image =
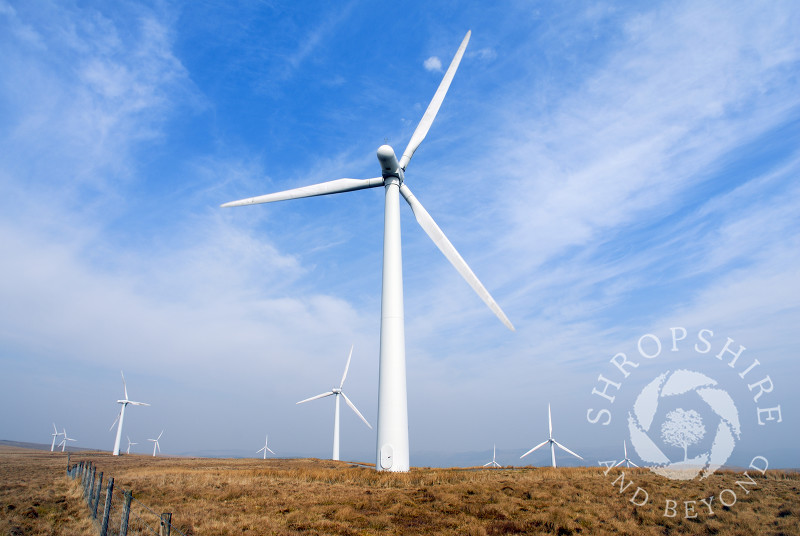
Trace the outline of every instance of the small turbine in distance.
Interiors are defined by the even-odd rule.
[[[55,447],[57,437],[61,435],[61,432],[58,432],[55,423],[53,423],[53,425],[54,433],[51,434],[52,438],[51,448],[51,452],[53,452]]]
[[[265,438],[265,443],[263,447],[257,451],[255,453],[259,453],[263,451],[263,459],[266,459],[266,455],[267,451],[268,451],[274,455],[276,455],[268,446],[268,433]]]
[[[493,445],[493,457],[492,461],[488,462],[485,464],[483,464],[483,467],[491,466],[492,467],[500,468],[501,466],[500,464],[496,462],[496,445]]]
[[[160,448],[159,441],[163,434],[164,430],[162,430],[158,437],[155,439],[146,439],[149,441],[155,442],[154,443],[153,457],[157,456],[156,455],[156,451],[157,449],[159,453],[160,452]]]
[[[381,168],[381,176],[367,179],[344,178],[317,184],[226,203],[222,207],[243,206],[355,191],[370,188],[383,187],[385,200],[382,286],[376,460],[376,469],[397,472],[409,472],[408,408],[407,400],[402,261],[399,198],[403,197],[409,205],[419,225],[469,285],[504,324],[513,331],[511,322],[436,223],[405,183],[405,172],[413,155],[427,135],[444,99],[472,34],[468,31],[462,41],[435,94],[398,162],[393,147],[384,144],[378,148],[377,155]],[[397,84],[394,77],[391,83]]]
[[[547,440],[534,447],[521,456],[519,458],[523,458],[546,444],[550,444],[552,467],[556,468],[555,450],[555,446],[557,446],[566,452],[582,460],[583,458],[559,443],[552,438],[552,422],[550,404],[548,404],[549,437]]]
[[[341,395],[347,404],[361,419],[371,430],[373,428],[369,423],[345,394],[342,389],[345,381],[351,360],[353,351],[352,345],[347,362],[339,387],[332,390],[298,402],[295,404],[300,404],[321,398],[333,395],[335,396],[334,439],[333,437],[333,460],[339,460],[339,445],[340,413],[340,405],[339,396]]]
[[[624,439],[623,443],[624,451],[624,459],[619,462],[613,466],[616,467],[626,463],[627,468],[632,466],[638,468],[639,466],[637,465],[628,458],[627,451],[626,442]]]
[[[62,441],[61,442],[58,446],[62,448],[61,452],[64,452],[66,447],[66,443],[69,441],[76,441],[76,439],[70,438],[67,435],[65,428],[64,428],[62,433],[63,437]]]
[[[130,454],[130,449],[132,445],[136,445],[139,443],[133,442],[132,442],[129,436],[126,436],[128,441],[128,445],[127,447],[126,454]]]

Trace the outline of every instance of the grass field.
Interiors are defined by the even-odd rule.
[[[407,474],[386,474],[340,462],[309,460],[211,459],[154,457],[138,455],[115,457],[100,453],[72,454],[72,461],[89,460],[115,480],[116,487],[133,490],[135,498],[158,512],[173,512],[173,524],[188,534],[202,535],[321,534],[359,535],[380,534],[450,534],[454,535],[535,534],[635,534],[670,535],[674,534],[767,535],[800,534],[800,474],[780,471],[748,471],[753,481],[736,472],[720,471],[704,481],[679,482],[664,479],[645,470],[626,469],[623,482],[620,468],[605,472],[605,468],[414,469]],[[95,535],[77,484],[65,476],[66,458],[64,454],[0,446],[0,534],[56,534]]]

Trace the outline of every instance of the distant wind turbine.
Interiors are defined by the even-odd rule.
[[[483,464],[483,468],[488,466],[500,468],[501,466],[500,464],[496,462],[496,445],[494,445],[493,448],[493,457],[492,461],[488,462],[485,464]]]
[[[380,342],[377,439],[376,448],[376,470],[407,472],[410,466],[409,457],[408,424],[404,322],[399,197],[403,197],[409,205],[418,223],[429,237],[472,288],[505,325],[513,331],[513,326],[505,314],[406,184],[404,174],[412,157],[426,136],[438,112],[462,58],[471,35],[468,30],[438,88],[399,161],[392,147],[384,144],[377,149],[377,157],[381,166],[381,177],[366,179],[345,178],[227,203],[223,207],[242,206],[347,192],[370,188],[385,187],[385,200]]]
[[[263,459],[266,459],[266,455],[267,451],[268,451],[274,455],[276,455],[268,446],[268,434],[267,434],[265,439],[265,443],[263,447],[257,451],[255,452],[259,453],[263,451]]]
[[[625,463],[626,463],[627,468],[632,466],[638,468],[639,466],[637,465],[628,458],[627,451],[626,442],[624,439],[623,443],[624,451],[624,459],[613,466],[616,467]]]
[[[155,442],[154,443],[153,457],[157,456],[156,455],[156,451],[160,452],[160,450],[159,441],[163,434],[164,430],[162,430],[158,437],[155,439],[146,439],[149,441]]]
[[[300,404],[321,398],[333,395],[335,396],[335,409],[334,426],[333,449],[333,460],[339,460],[339,446],[340,414],[340,403],[339,396],[341,395],[347,404],[370,429],[373,428],[347,396],[343,393],[342,388],[348,372],[353,352],[353,347],[352,345],[344,372],[339,387],[332,390],[298,402],[295,404]]]
[[[142,406],[149,406],[150,404],[139,402],[129,400],[124,374],[121,372],[124,390],[124,399],[116,401],[122,405],[121,409],[115,420],[112,424],[109,430],[113,429],[114,424],[118,423],[118,427],[113,451],[113,455],[117,456],[119,455],[122,430],[126,407],[128,404]]]
[[[130,454],[130,449],[132,445],[136,445],[139,444],[135,442],[131,442],[131,440],[129,436],[126,436],[128,441],[128,445],[127,447],[126,454]]]
[[[583,458],[559,443],[552,438],[552,421],[550,405],[548,403],[549,439],[534,447],[520,457],[523,458],[546,444],[550,444],[552,467],[556,468],[555,450],[555,446],[557,446],[563,450],[582,460]]]
[[[60,434],[64,436],[61,442],[58,446],[62,447],[62,452],[64,452],[68,441],[76,441],[76,439],[70,438],[67,435],[65,428],[64,428],[62,433]]]
[[[51,434],[52,438],[51,448],[51,452],[53,452],[55,447],[57,437],[61,435],[61,433],[57,431],[57,429],[55,423],[53,423],[53,425],[54,433]]]

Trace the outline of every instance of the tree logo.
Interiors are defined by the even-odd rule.
[[[737,409],[730,395],[725,391],[716,387],[718,382],[701,373],[682,369],[661,374],[645,386],[638,396],[628,417],[628,423],[632,444],[641,459],[652,464],[648,468],[655,473],[671,479],[682,480],[692,479],[702,472],[701,479],[707,478],[726,462],[733,451],[741,432]],[[716,430],[712,441],[708,437],[703,415],[712,422]]]

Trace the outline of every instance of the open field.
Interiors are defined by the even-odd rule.
[[[740,473],[723,471],[703,481],[673,482],[643,470],[625,469],[625,491],[620,492],[620,468],[604,474],[605,468],[415,469],[406,474],[386,474],[340,462],[313,460],[210,459],[153,457],[138,455],[115,457],[101,453],[72,454],[72,460],[90,460],[115,479],[117,487],[133,490],[135,498],[158,512],[172,511],[174,525],[192,535],[322,534],[360,535],[377,534],[655,534],[760,534],[767,535],[800,534],[800,475],[781,471],[749,471],[752,482]],[[0,534],[94,534],[76,482],[65,478],[66,454],[0,446]],[[668,499],[675,501],[674,517],[664,516]],[[711,503],[712,516],[701,498]]]

